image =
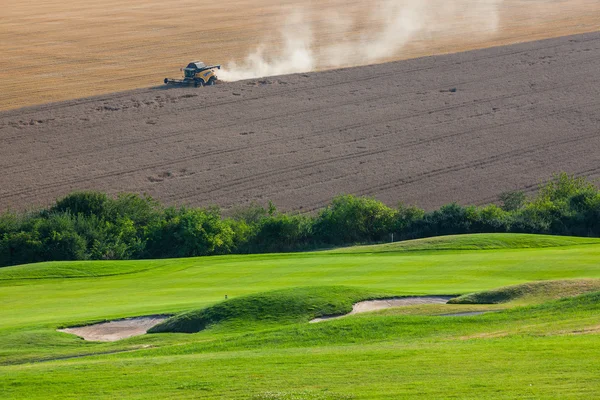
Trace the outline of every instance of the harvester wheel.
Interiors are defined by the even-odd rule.
[[[211,77],[208,82],[207,84],[208,86],[212,86],[215,85],[216,82],[214,81],[216,81],[214,77]]]
[[[200,86],[200,87],[204,86],[204,82],[201,80],[197,80],[195,81],[194,82],[194,87],[196,88]]]
[[[164,80],[164,84],[168,84],[168,78],[165,78]]]

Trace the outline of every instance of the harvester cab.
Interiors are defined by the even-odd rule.
[[[194,85],[194,87],[203,86],[207,85],[211,86],[217,83],[218,78],[216,74],[216,70],[222,67],[219,65],[206,66],[203,62],[195,61],[188,64],[185,68],[181,68],[183,75],[183,79],[178,79],[164,78],[164,84],[173,84]]]

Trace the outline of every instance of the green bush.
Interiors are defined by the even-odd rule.
[[[418,237],[418,227],[425,215],[425,211],[417,207],[411,206],[407,207],[400,203],[396,212],[395,212],[392,224],[392,231],[397,239],[413,239]]]
[[[153,258],[165,258],[186,257],[230,253],[233,247],[234,233],[229,224],[223,221],[217,210],[194,209],[182,207],[178,209],[172,208],[165,210],[165,218],[152,225],[149,229],[146,246],[146,255]]]
[[[276,252],[296,250],[309,247],[311,232],[311,227],[312,219],[306,216],[281,214],[265,217],[254,227],[254,234],[249,241],[248,246],[249,252]]]
[[[60,213],[67,212],[73,215],[84,214],[82,215],[89,216],[94,215],[100,217],[104,215],[105,207],[109,201],[109,197],[104,193],[88,191],[90,192],[75,192],[57,201],[54,207],[51,208],[50,212]]]
[[[569,225],[577,228],[573,232],[574,235],[585,236],[600,236],[600,193],[581,193],[574,196],[570,199],[570,208],[576,211],[569,221]]]
[[[320,212],[315,221],[313,227],[314,237],[317,242],[336,245],[379,241],[386,240],[388,236],[393,230],[397,212],[377,200],[366,197],[358,197],[350,195],[343,195],[333,199],[330,205]]]
[[[438,210],[425,214],[423,219],[417,224],[415,228],[419,233],[419,237],[441,236],[445,235],[469,233],[473,216],[471,215],[475,210],[469,209],[454,203],[443,206]]]
[[[509,212],[517,210],[523,207],[526,201],[526,194],[522,191],[513,191],[509,192],[504,192],[498,197],[502,204],[502,209]]]
[[[3,214],[0,214],[0,238],[5,234],[18,231],[22,223],[22,218],[17,214],[9,211]]]
[[[75,218],[67,213],[51,213],[47,218],[36,221],[35,229],[43,245],[43,256],[44,260],[52,261],[57,260],[79,260],[87,258],[86,251],[86,241],[75,231]]]
[[[105,205],[105,217],[110,221],[116,223],[125,219],[132,222],[135,228],[142,228],[154,224],[163,218],[163,207],[155,200],[148,196],[141,197],[134,194],[120,194],[116,199],[108,201]]]
[[[0,265],[5,266],[16,265],[42,261],[45,260],[43,252],[44,245],[39,239],[35,232],[22,232],[5,233],[0,240]]]
[[[51,208],[22,213],[6,212],[0,215],[0,266],[55,260],[164,258],[220,254],[294,251],[341,245],[389,241],[393,233],[395,240],[401,240],[455,234],[505,232],[589,236],[600,236],[600,190],[587,180],[560,173],[540,187],[540,193],[528,200],[521,191],[501,195],[501,206],[489,205],[481,207],[450,204],[429,212],[416,207],[399,206],[395,210],[372,198],[348,195],[338,196],[317,215],[280,214],[271,202],[266,208],[257,204],[232,209],[228,218],[222,218],[219,209],[181,208],[165,208],[150,197],[124,193],[115,198],[96,192],[77,192],[60,199]]]

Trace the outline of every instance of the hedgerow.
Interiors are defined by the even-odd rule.
[[[312,215],[279,212],[271,202],[266,208],[255,204],[230,210],[229,217],[223,217],[219,208],[165,207],[151,197],[132,194],[122,194],[115,198],[96,192],[77,192],[60,199],[52,207],[23,213],[7,212],[0,215],[0,266],[46,261],[68,260],[166,258],[238,253],[285,252],[357,244],[363,244],[455,234],[508,232],[600,237],[600,189],[586,179],[573,177],[564,173],[555,176],[529,200],[522,192],[506,193],[500,196],[498,205],[464,206],[455,203],[427,212],[419,208],[402,205],[392,208],[373,198],[342,195],[335,198],[322,210]]]

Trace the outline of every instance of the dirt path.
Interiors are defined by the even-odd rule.
[[[92,189],[113,192],[147,193],[168,204],[219,205],[224,207],[271,200],[282,210],[311,211],[321,207],[335,195],[345,193],[373,196],[393,206],[401,201],[430,209],[454,201],[479,204],[495,201],[500,192],[519,189],[533,192],[541,181],[560,171],[600,179],[600,32],[497,48],[349,69],[248,81],[199,89],[147,89],[0,113],[0,211],[47,204],[73,190]]]
[[[397,307],[420,305],[427,304],[446,304],[453,296],[420,296],[418,297],[410,297],[390,299],[376,300],[365,301],[354,304],[351,312],[347,314],[339,316],[328,316],[316,318],[310,321],[310,323],[314,323],[334,319],[342,318],[349,315],[374,311]]]
[[[61,329],[59,331],[76,335],[86,340],[91,341],[111,342],[131,337],[145,334],[147,330],[167,319],[169,316],[150,316],[144,317],[129,318],[91,325]]]

